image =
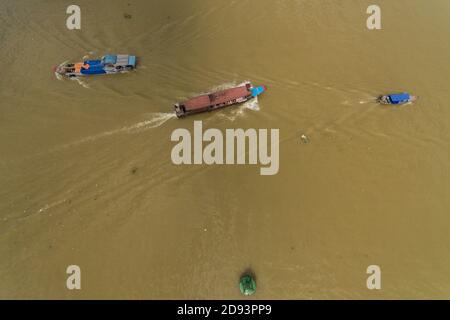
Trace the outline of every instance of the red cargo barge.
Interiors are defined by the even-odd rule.
[[[243,85],[236,87],[212,93],[207,94],[192,98],[186,101],[175,104],[174,106],[177,117],[179,118],[198,113],[210,111],[228,106],[242,103],[256,97],[266,90],[265,86],[253,87],[249,81]]]

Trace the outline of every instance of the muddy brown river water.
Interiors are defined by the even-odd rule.
[[[450,298],[450,64],[450,0],[285,0],[281,1],[231,0],[179,0],[75,1],[81,7],[81,30],[66,29],[68,1],[1,0],[0,13],[0,298],[60,298],[239,299],[238,278],[248,268],[257,275],[257,299],[343,299]],[[279,174],[261,177],[258,167],[248,165],[214,166],[201,165],[177,166],[171,162],[171,134],[177,127],[192,130],[194,120],[202,120],[204,128],[280,129]],[[215,88],[229,87],[247,80],[269,87],[258,102],[179,120],[173,116],[172,103]],[[133,73],[86,78],[81,81],[58,80],[50,69],[63,61],[102,56],[107,53],[130,53],[139,56],[138,69]],[[416,103],[400,107],[376,105],[376,95],[393,91],[409,91],[421,97]],[[376,2],[382,9],[382,30],[366,29],[367,7]],[[66,267],[78,264],[82,275],[82,290],[66,289]],[[367,290],[367,266],[379,265],[382,272],[382,290]]]

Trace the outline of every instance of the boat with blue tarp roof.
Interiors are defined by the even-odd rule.
[[[417,97],[414,96],[408,93],[393,93],[395,94],[382,95],[378,97],[377,101],[382,104],[391,105],[400,105],[408,103],[417,100]]]
[[[83,62],[73,63],[70,62],[61,64],[53,69],[57,74],[71,78],[72,77],[106,74],[115,74],[130,71],[136,68],[137,60],[135,55],[119,54],[117,55],[104,55],[101,59],[91,60],[84,60]]]

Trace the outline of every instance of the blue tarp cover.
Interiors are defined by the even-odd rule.
[[[106,73],[103,68],[103,65],[101,64],[88,64],[90,65],[89,69],[86,69],[82,68],[81,71],[82,74],[102,74]]]
[[[136,56],[131,56],[131,54],[128,58],[128,65],[135,66],[136,64]]]
[[[409,101],[410,97],[411,96],[407,93],[403,93],[399,94],[393,94],[389,95],[389,97],[391,101],[391,103],[396,104],[403,102]]]
[[[252,96],[255,97],[259,95],[265,91],[265,90],[264,86],[257,86],[259,87],[255,87],[251,89]]]
[[[100,60],[87,60],[83,63],[88,64],[91,66],[97,65],[101,65],[102,63],[102,61]]]

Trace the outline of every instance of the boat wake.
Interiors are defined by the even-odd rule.
[[[70,78],[70,80],[75,81],[80,85],[83,87],[87,89],[90,89],[89,85],[84,81],[82,80],[78,77],[73,77],[75,78]]]
[[[59,80],[63,80],[63,76],[55,71],[54,72],[55,77]],[[68,60],[66,61],[65,61],[62,63],[57,67],[56,68],[62,67],[64,65],[70,61]]]
[[[124,128],[127,133],[135,133],[144,131],[150,129],[156,128],[161,126],[168,121],[177,117],[175,113],[151,113],[153,114],[149,114],[150,118],[150,119],[138,123],[132,126]]]
[[[373,97],[365,99],[359,101],[359,104],[364,104],[373,103],[377,101],[377,97]]]
[[[133,134],[154,128],[160,127],[165,123],[171,119],[177,118],[175,113],[152,113],[145,116],[149,119],[131,125],[122,127],[114,130],[107,131],[94,135],[83,138],[74,142],[63,145],[55,148],[50,151],[51,152],[61,151],[61,150],[80,145],[84,143],[92,142],[100,139],[112,136],[116,134]],[[20,220],[27,219],[37,214],[44,214],[54,208],[62,205],[68,202],[68,198],[66,197],[60,200],[48,203],[38,209],[19,218]]]
[[[219,112],[218,115],[219,117],[227,119],[227,120],[232,122],[239,118],[244,117],[246,113],[245,112],[246,110],[259,111],[260,111],[260,109],[258,101],[258,97],[255,97],[255,98],[233,108],[234,109],[227,110],[223,110],[223,112]]]
[[[175,113],[152,113],[147,115],[149,119],[127,126],[93,135],[89,136],[67,144],[63,145],[52,150],[53,151],[64,149],[71,147],[77,146],[89,142],[93,142],[100,139],[112,136],[118,134],[133,134],[141,132],[147,130],[159,127],[171,119],[177,118],[176,117]]]
[[[260,105],[259,107],[258,97],[256,97],[253,99],[248,101],[243,104],[243,108],[255,111],[260,111]]]
[[[341,102],[341,105],[345,105],[350,106],[357,104],[363,105],[367,104],[371,104],[377,101],[377,97],[370,97],[368,98],[362,99],[355,101],[357,100],[345,100]]]

